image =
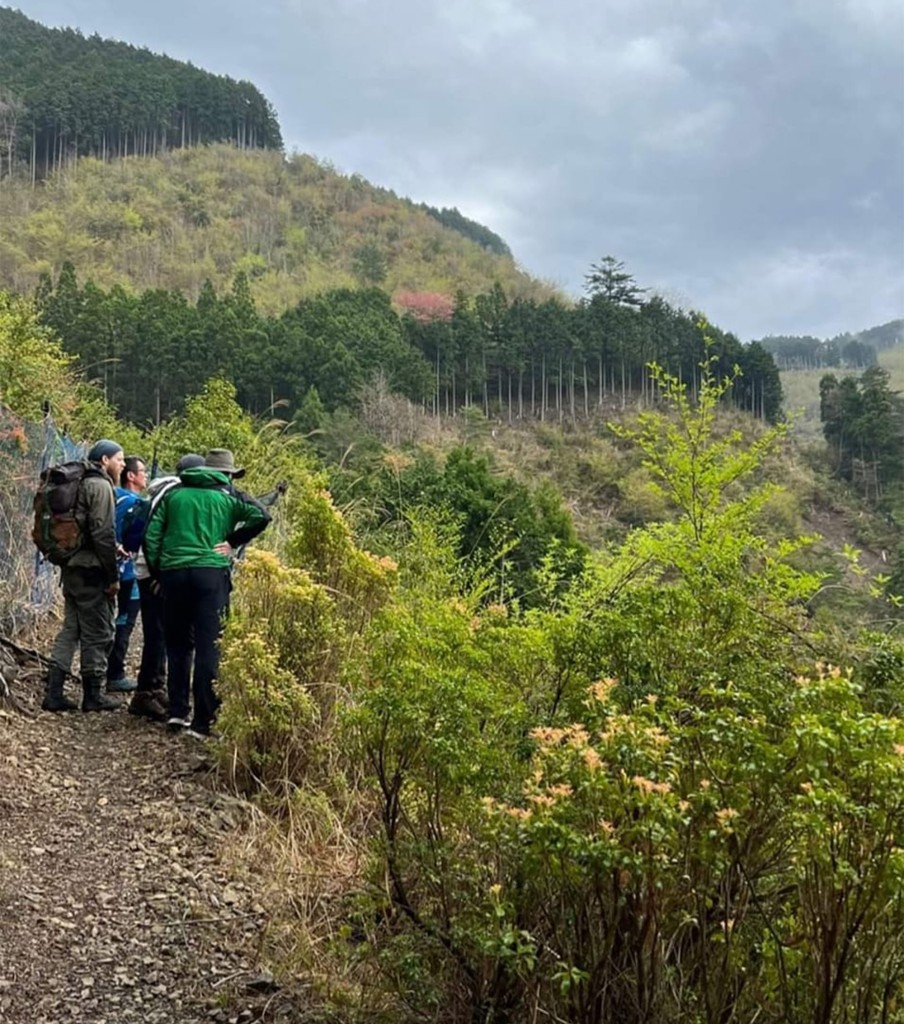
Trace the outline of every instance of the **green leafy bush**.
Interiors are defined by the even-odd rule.
[[[354,546],[348,529],[325,494],[309,482],[294,488],[281,514],[293,538],[285,547],[286,566],[271,552],[250,549],[240,566],[232,611],[223,641],[219,683],[223,704],[219,721],[228,742],[221,747],[221,764],[233,786],[244,792],[260,792],[281,800],[297,786],[330,779],[337,753],[333,745],[337,709],[345,692],[344,676],[362,628],[391,592],[396,567],[389,559],[377,559]]]
[[[766,541],[756,526],[773,490],[764,484],[737,498],[735,483],[754,472],[783,434],[772,430],[747,449],[736,434],[713,437],[713,411],[730,380],[716,381],[706,366],[696,405],[668,374],[658,378],[673,414],[643,417],[630,439],[642,449],[647,470],[677,514],[673,522],[635,530],[620,551],[596,559],[566,593],[557,592],[555,567],[548,562],[537,575],[549,598],[544,607],[520,613],[461,594],[451,540],[422,523],[395,597],[374,621],[363,649],[349,722],[360,757],[368,766],[380,820],[360,958],[373,957],[413,1020],[492,1021],[537,1019],[704,1024],[752,1020],[789,1024],[899,1020],[904,966],[904,729],[900,720],[876,713],[850,675],[811,661],[819,642],[800,609],[821,578],[793,569],[788,560],[806,541]]]
[[[442,463],[432,453],[423,451],[412,457],[386,458],[368,498],[373,511],[370,521],[371,530],[375,521],[385,526],[382,541],[394,547],[396,538],[410,516],[420,510],[437,510],[457,525],[457,557],[468,568],[470,581],[492,578],[493,598],[503,601],[514,599],[530,607],[540,599],[537,571],[546,556],[555,556],[566,578],[577,573],[586,551],[577,538],[571,518],[554,488],[547,484],[530,489],[513,478],[492,472],[489,459],[466,445],[453,448]]]

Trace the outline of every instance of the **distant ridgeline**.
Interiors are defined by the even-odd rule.
[[[489,251],[502,256],[512,256],[511,250],[502,238],[485,226],[466,217],[456,208],[436,208],[421,202],[418,207],[443,225],[474,241]]]
[[[89,155],[103,159],[132,155],[152,155],[162,150],[219,141],[230,142],[241,148],[282,148],[281,132],[273,107],[253,84],[214,74],[125,43],[83,35],[75,29],[49,29],[10,8],[0,7],[0,176],[11,174],[17,167],[26,167],[34,179],[75,157]]]
[[[809,336],[770,336],[762,338],[759,343],[773,355],[780,370],[838,368],[864,369],[875,364],[878,352],[904,342],[904,319],[898,319],[854,334],[846,333],[824,340]]]

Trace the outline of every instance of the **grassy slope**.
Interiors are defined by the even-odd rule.
[[[631,528],[672,516],[673,510],[654,486],[636,447],[619,440],[603,417],[573,428],[569,423],[508,423],[476,415],[438,421],[396,399],[387,400],[392,405],[364,416],[365,426],[387,446],[380,460],[384,472],[393,473],[409,463],[416,449],[428,450],[443,458],[453,445],[467,442],[488,455],[497,471],[511,475],[531,488],[550,480],[561,494],[582,540],[594,549],[620,543]],[[771,538],[805,535],[819,538],[799,557],[802,564],[826,574],[826,589],[813,606],[825,621],[863,622],[888,617],[888,608],[868,594],[873,575],[888,572],[900,539],[896,529],[842,482],[830,478],[824,460],[824,441],[791,434],[751,483],[774,482],[781,488],[766,505],[760,527]],[[740,430],[748,443],[761,434],[764,426],[743,413],[728,410],[719,415],[718,433]],[[612,410],[607,419],[628,424],[636,421],[636,410]],[[865,576],[854,570],[843,551],[857,548]],[[347,467],[351,478],[376,471],[372,463]]]
[[[356,286],[355,255],[364,245],[375,247],[385,262],[386,275],[379,285],[392,293],[399,289],[453,293],[459,287],[472,294],[489,288],[497,279],[511,295],[545,297],[553,289],[520,271],[511,258],[494,255],[387,191],[374,187],[357,176],[343,176],[309,156],[297,155],[287,159],[277,152],[244,152],[222,145],[172,152],[156,160],[132,158],[107,164],[86,159],[34,190],[25,181],[0,187],[0,286],[25,293],[34,288],[41,272],[56,273],[67,258],[75,264],[80,280],[92,279],[101,286],[178,288],[194,298],[207,277],[221,290],[242,269],[249,274],[261,309],[274,313],[328,287]]]

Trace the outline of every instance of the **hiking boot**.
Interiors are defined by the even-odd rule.
[[[120,706],[119,702],[106,696],[102,692],[105,680],[103,675],[93,674],[83,674],[83,690],[82,711],[88,712],[117,710]]]
[[[176,733],[181,733],[191,725],[190,719],[176,716],[170,716],[166,722],[166,727],[169,732]]]
[[[53,712],[65,712],[77,710],[79,705],[67,699],[63,690],[66,674],[61,667],[55,664],[51,664],[47,675],[45,695],[41,706],[43,710]]]
[[[129,693],[134,692],[137,688],[137,684],[135,680],[123,677],[115,680],[107,680],[106,689],[106,693]]]
[[[155,691],[139,691],[134,694],[127,709],[130,714],[160,722],[166,722],[168,715],[166,704],[166,697],[163,691],[157,690]]]

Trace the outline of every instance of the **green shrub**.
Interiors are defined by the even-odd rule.
[[[635,530],[620,551],[594,560],[567,593],[558,593],[552,564],[539,574],[548,599],[541,608],[521,614],[454,595],[457,583],[447,537],[421,530],[414,574],[401,564],[401,588],[375,621],[364,648],[349,721],[380,808],[366,946],[414,1019],[482,1022],[538,1018],[587,1022],[719,1024],[729,1020],[795,1024],[899,1020],[904,944],[904,733],[900,720],[876,714],[853,679],[837,670],[799,671],[819,638],[808,634],[801,607],[821,581],[787,562],[805,541],[766,541],[756,529],[773,489],[763,486],[734,498],[736,482],[755,471],[783,433],[772,430],[746,449],[737,435],[712,436],[712,412],[725,386],[705,372],[698,404],[691,406],[678,382],[659,374],[674,418],[643,417],[631,437],[644,453],[647,470],[677,511],[675,521]]]
[[[385,458],[378,487],[371,496],[375,517],[385,525],[384,541],[396,547],[396,538],[412,512],[436,510],[457,524],[457,554],[474,579],[490,574],[494,579],[492,592],[496,600],[517,600],[530,606],[538,600],[537,568],[549,554],[557,557],[566,576],[576,573],[584,557],[584,546],[578,541],[571,518],[555,489],[547,483],[531,489],[516,480],[493,472],[487,457],[464,445],[452,449],[443,463],[426,451],[414,457]]]
[[[248,550],[238,573],[231,617],[224,637],[219,683],[223,704],[219,721],[228,742],[221,746],[221,764],[233,786],[244,792],[265,792],[279,798],[303,783],[325,782],[336,765],[348,766],[332,745],[337,708],[345,691],[344,675],[362,629],[392,591],[396,565],[387,559],[377,559],[355,546],[347,528],[324,492],[318,491],[309,481],[291,489],[280,515],[287,523],[292,538],[286,545],[287,566],[269,551]]]

